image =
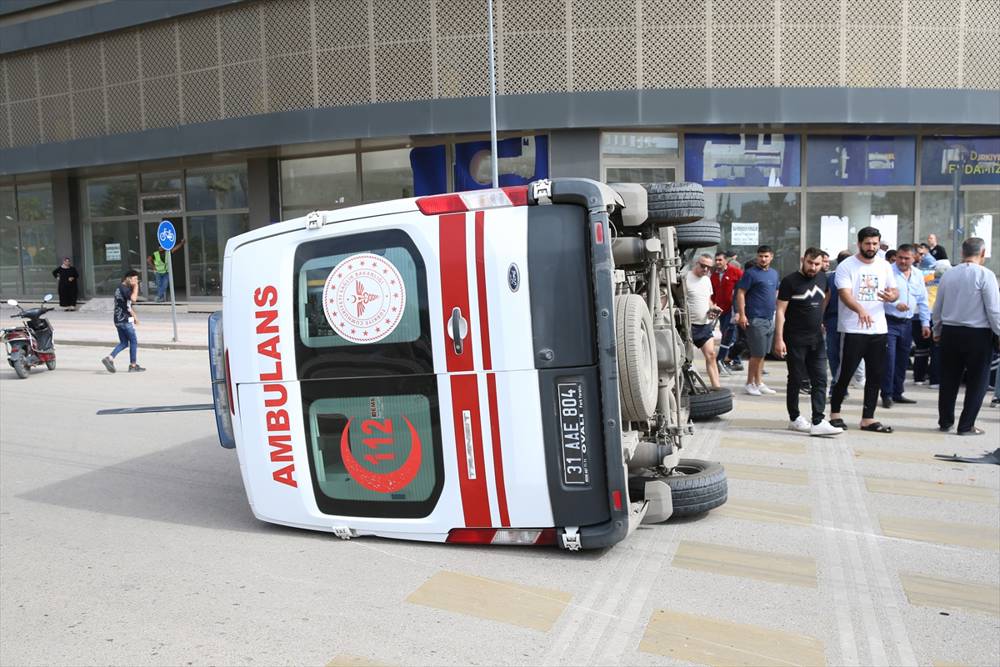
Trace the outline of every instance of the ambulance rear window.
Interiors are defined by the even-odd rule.
[[[303,401],[314,487],[319,508],[326,513],[349,516],[417,517],[429,514],[442,486],[441,459],[436,415],[437,405],[433,375],[399,380],[392,385],[374,380],[312,381],[302,383]]]

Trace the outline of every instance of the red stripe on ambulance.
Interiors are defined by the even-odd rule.
[[[496,376],[493,372],[486,375],[491,427],[493,462],[499,513],[502,527],[510,527],[510,521],[506,495],[502,456],[502,450],[500,432],[496,382]]]
[[[472,374],[467,375],[454,375],[450,377],[457,460],[465,523],[467,527],[490,527],[492,523],[489,504],[482,436],[482,423],[480,412],[477,375]]]
[[[471,325],[469,301],[469,288],[466,253],[466,222],[464,213],[440,215],[440,264],[445,352],[448,372],[472,371],[474,369],[471,336],[467,335],[463,342],[462,354],[458,354],[450,336],[453,309],[458,308],[462,317]]]
[[[485,265],[485,241],[484,237],[485,229],[484,211],[477,211],[475,215],[475,239],[478,297],[479,313],[481,331],[483,366],[485,370],[490,370],[492,366],[490,342],[489,320],[488,313]]]

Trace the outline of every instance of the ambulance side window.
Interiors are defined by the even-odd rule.
[[[399,230],[386,230],[318,240],[301,244],[295,254],[295,303],[296,353],[299,379],[397,375],[433,372],[426,279],[423,258],[407,234]]]
[[[325,513],[344,516],[421,517],[430,513],[441,491],[443,479],[439,429],[435,416],[437,412],[436,385],[433,376],[415,376],[392,383],[369,379],[306,382],[301,386],[313,485],[318,506]]]

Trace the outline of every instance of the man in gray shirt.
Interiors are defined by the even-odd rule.
[[[996,275],[983,266],[985,259],[985,241],[973,236],[962,243],[963,262],[942,275],[933,310],[933,340],[940,343],[941,357],[941,377],[938,406],[940,431],[948,431],[954,423],[955,404],[962,377],[966,374],[966,389],[963,407],[957,426],[957,435],[980,435],[984,432],[974,425],[986,393],[994,335],[1000,336],[1000,292]]]

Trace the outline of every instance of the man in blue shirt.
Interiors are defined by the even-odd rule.
[[[757,248],[756,264],[748,269],[737,284],[736,300],[739,326],[746,331],[747,340],[750,351],[750,358],[745,393],[757,396],[777,393],[762,382],[764,358],[773,345],[774,323],[778,287],[780,281],[777,271],[770,267],[774,254],[770,246],[762,245]]]
[[[906,371],[913,339],[913,318],[918,316],[921,326],[921,336],[925,339],[930,338],[930,309],[922,272],[912,266],[917,254],[914,245],[904,244],[898,247],[893,270],[898,289],[898,300],[884,304],[888,330],[888,344],[885,371],[883,375],[881,391],[883,407],[891,408],[894,403],[912,404],[917,402],[903,395]]]

